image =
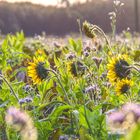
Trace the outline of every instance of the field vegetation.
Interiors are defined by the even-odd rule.
[[[113,11],[110,15],[112,31],[110,35],[106,35],[102,28],[87,21],[81,23],[78,19],[80,33],[79,37],[69,37],[62,39],[48,38],[45,36],[37,36],[33,38],[27,38],[22,31],[14,34],[7,34],[0,42],[0,126],[0,139],[3,140],[85,140],[140,140],[140,45],[140,41],[137,34],[133,35],[127,30],[123,31],[120,35],[116,35],[116,31],[117,19],[116,20],[117,11]],[[120,1],[115,1],[114,6],[119,7],[123,5]]]

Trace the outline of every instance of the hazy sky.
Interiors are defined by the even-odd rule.
[[[16,2],[25,2],[26,1],[39,4],[50,5],[55,5],[58,3],[56,2],[61,0],[3,0],[3,1]],[[72,3],[79,1],[83,2],[86,0],[68,0]],[[1,1],[2,0],[0,0],[0,1]]]

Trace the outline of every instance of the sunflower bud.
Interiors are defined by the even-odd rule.
[[[86,36],[92,39],[95,37],[95,34],[93,30],[92,24],[88,23],[90,22],[85,21],[83,24],[83,30]]]

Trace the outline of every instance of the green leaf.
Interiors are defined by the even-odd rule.
[[[56,120],[57,121],[59,116],[63,113],[63,111],[72,109],[72,106],[68,105],[62,105],[64,106],[59,106],[55,108],[55,110],[49,115],[50,121],[51,119],[52,124],[56,124]]]
[[[76,41],[71,38],[69,39],[69,43],[75,52],[77,52],[78,55],[80,55],[82,51],[82,41],[79,39]]]
[[[134,126],[131,128],[131,130],[126,137],[125,140],[140,140],[140,124],[138,124]]]

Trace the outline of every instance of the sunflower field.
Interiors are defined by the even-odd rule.
[[[17,33],[14,35],[8,35],[0,40],[0,123],[0,139],[3,140],[82,140],[140,140],[140,41],[137,35],[133,35],[127,31],[123,31],[121,35],[112,37],[106,35],[102,29],[97,26],[85,21],[82,26],[81,35],[79,38],[73,38],[69,37],[62,42],[47,43],[47,37],[44,42],[40,39],[43,37],[29,39],[24,36],[23,32]]]

